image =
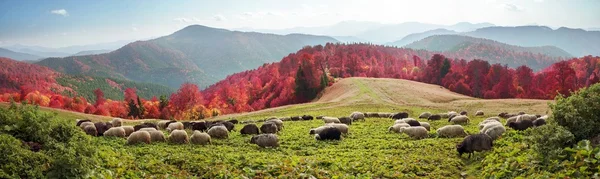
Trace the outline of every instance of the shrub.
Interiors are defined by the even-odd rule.
[[[600,133],[600,110],[600,84],[596,84],[588,88],[584,88],[574,93],[570,97],[566,98],[559,95],[555,98],[556,104],[551,104],[550,106],[553,112],[554,119],[559,125],[563,126],[572,133],[577,141],[592,138]]]
[[[563,172],[565,176],[561,176],[562,179],[566,176],[570,176],[574,178],[584,178],[592,176],[595,176],[591,178],[598,178],[600,170],[600,147],[591,147],[590,141],[586,140],[582,140],[577,145],[572,148],[567,148],[564,150],[567,155],[567,159],[562,164],[567,170]]]
[[[567,130],[563,127],[555,124],[546,125],[530,129],[529,134],[526,138],[532,149],[539,154],[539,158],[544,162],[542,163],[547,163],[553,159],[558,159],[564,147],[570,146],[574,141],[574,137],[572,133]]]
[[[37,152],[33,152],[29,150],[29,149],[22,145],[21,141],[17,139],[10,135],[4,134],[0,134],[0,153],[4,156],[0,158],[0,178],[43,178],[44,164],[49,162],[49,158],[45,155],[41,153]]]

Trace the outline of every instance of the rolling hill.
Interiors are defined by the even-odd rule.
[[[328,42],[337,42],[337,40],[329,37],[298,34],[290,34],[285,36],[250,32],[240,32],[214,28],[198,25],[191,25],[170,35],[151,40],[133,42],[119,49],[106,54],[58,58],[49,58],[37,63],[64,73],[71,74],[80,74],[155,83],[176,88],[185,82],[195,83],[202,87],[208,86],[230,74],[252,69],[267,63],[278,61],[284,56],[308,45],[324,44]]]
[[[402,47],[411,43],[421,40],[430,36],[436,35],[440,35],[457,34],[458,32],[450,30],[444,29],[436,29],[432,30],[419,33],[416,33],[410,34],[397,41],[386,43],[386,45],[389,45],[398,47]]]
[[[0,48],[0,57],[4,57],[13,59],[21,61],[34,61],[39,59],[42,58],[42,57],[35,55],[25,53],[17,52],[12,51],[4,48]]]
[[[111,51],[112,50],[88,50],[84,51],[81,51],[75,54],[71,55],[72,56],[76,56],[91,55],[107,53]]]

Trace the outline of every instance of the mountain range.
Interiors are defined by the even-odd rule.
[[[210,85],[230,74],[256,68],[264,64],[278,61],[283,57],[304,47],[338,41],[330,37],[299,34],[279,35],[250,32],[243,32],[220,29],[197,25],[190,25],[170,35],[150,40],[133,42],[109,53],[94,55],[77,56],[60,58],[47,58],[37,63],[49,67],[63,73],[107,77],[159,84],[175,88],[179,87],[183,82],[191,82],[203,87]]]
[[[119,41],[93,44],[62,47],[58,48],[54,48],[39,46],[24,45],[16,44],[8,46],[1,47],[16,52],[26,53],[46,58],[47,57],[64,57],[74,55],[76,55],[81,52],[97,51],[101,50],[106,51],[110,51],[115,50],[135,40],[121,40]]]
[[[4,57],[13,59],[21,61],[34,61],[42,58],[44,58],[39,56],[26,53],[16,52],[4,48],[0,48],[0,57]]]

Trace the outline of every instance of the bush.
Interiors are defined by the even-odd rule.
[[[50,178],[72,178],[85,176],[97,164],[93,157],[96,153],[96,148],[92,145],[90,137],[68,120],[57,118],[53,114],[40,112],[37,106],[22,106],[18,107],[14,104],[8,109],[0,108],[0,134],[2,134],[2,143],[0,143],[0,149],[4,156],[13,156],[16,158],[6,159],[2,163],[3,165],[1,174],[6,174],[9,176],[26,176],[22,178],[37,178],[40,174]],[[38,143],[42,146],[40,152],[32,152],[21,146],[21,141]]]
[[[563,127],[555,124],[546,125],[530,129],[529,134],[526,138],[532,149],[539,154],[539,158],[545,163],[548,164],[550,160],[557,159],[562,152],[564,147],[570,146],[574,141],[574,137],[572,133],[567,130]]]
[[[559,125],[563,126],[572,133],[577,141],[588,139],[598,135],[600,132],[599,127],[600,129],[600,83],[589,87],[590,88],[584,88],[573,94],[569,97],[565,98],[559,95],[555,98],[556,104],[551,104],[550,106],[553,112],[554,119]]]
[[[571,148],[567,148],[564,150],[567,155],[567,159],[563,163],[564,168],[569,169],[564,172],[566,176],[570,176],[574,178],[585,178],[591,176],[595,176],[592,178],[598,178],[600,170],[600,147],[591,147],[590,141],[586,140],[582,140],[575,147]]]

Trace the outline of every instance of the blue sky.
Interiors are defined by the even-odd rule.
[[[564,26],[575,28],[600,28],[600,1],[596,0],[462,0],[458,1],[442,0],[421,0],[417,1],[399,0],[370,0],[366,1],[352,0],[314,0],[292,1],[269,0],[165,1],[146,0],[142,1],[115,1],[111,0],[93,1],[59,1],[0,0],[0,46],[15,44],[36,45],[51,47],[59,47],[117,41],[122,40],[144,39],[168,35],[190,24],[200,24],[214,27],[229,28],[279,29],[283,28],[321,26],[334,24],[341,21],[353,20],[385,23],[420,22],[450,25],[459,22],[489,22],[497,25],[510,26],[535,24],[556,27]]]

